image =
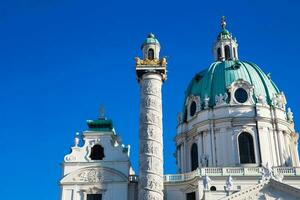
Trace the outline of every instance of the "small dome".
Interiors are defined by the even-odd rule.
[[[233,83],[238,80],[243,80],[254,86],[253,97],[254,102],[257,102],[256,96],[261,96],[265,97],[265,102],[270,105],[272,105],[272,98],[276,94],[280,93],[278,89],[271,79],[255,64],[253,63],[242,61],[227,61],[219,62],[219,61],[211,64],[211,66],[203,71],[195,75],[195,76],[191,81],[185,93],[185,101],[190,95],[199,96],[203,101],[207,95],[210,99],[209,102],[209,106],[211,107],[215,106],[215,96],[220,94],[224,94],[228,91],[228,87]]]
[[[222,30],[218,35],[218,40],[222,40],[231,39],[232,38],[232,34],[226,29],[225,28],[223,29]]]
[[[141,49],[145,46],[143,45],[150,44],[155,44],[160,45],[158,40],[156,38],[154,34],[150,33],[149,33],[147,37],[143,43],[141,47]]]

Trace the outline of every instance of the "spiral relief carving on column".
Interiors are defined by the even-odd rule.
[[[162,79],[160,75],[156,74],[149,73],[144,75],[141,82],[140,123],[140,130],[139,137],[140,141],[139,154],[139,200],[163,200],[163,152],[162,129],[162,106],[161,93]]]

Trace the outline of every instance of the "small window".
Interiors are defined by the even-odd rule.
[[[221,60],[221,50],[220,46],[217,50],[217,54],[218,60]]]
[[[198,167],[198,148],[196,143],[194,143],[191,148],[191,171],[193,171],[197,169]]]
[[[227,44],[225,47],[225,58],[226,60],[230,60],[231,57],[230,52],[230,48]]]
[[[154,51],[151,47],[148,51],[148,58],[149,60],[153,60],[154,58]]]
[[[193,101],[190,106],[190,116],[193,117],[195,115],[197,106],[195,101]]]
[[[186,196],[186,200],[196,200],[196,196],[195,192],[191,192],[193,193],[187,193]]]
[[[215,186],[211,186],[210,189],[210,191],[216,191],[217,190]]]
[[[104,156],[105,158],[104,152],[104,148],[100,145],[97,144],[92,147],[90,156],[91,160],[103,160]]]
[[[255,163],[255,159],[254,148],[253,138],[252,135],[246,132],[244,132],[240,134],[238,138],[239,147],[240,163],[243,164]]]
[[[87,194],[87,200],[102,200],[102,194]]]
[[[248,101],[248,94],[246,90],[242,88],[238,88],[235,92],[235,95],[234,95],[237,102],[240,103],[244,103]]]
[[[186,108],[183,115],[183,122],[187,122],[187,108]]]

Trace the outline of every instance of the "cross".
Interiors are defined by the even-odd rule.
[[[221,25],[222,29],[225,29],[226,25],[225,16],[222,16],[221,21]]]
[[[104,106],[100,106],[99,110],[100,118],[105,118],[105,107]]]

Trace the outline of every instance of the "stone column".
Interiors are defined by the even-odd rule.
[[[140,108],[139,148],[139,181],[138,186],[139,196],[138,200],[163,200],[163,148],[162,125],[162,103],[161,90],[163,79],[162,74],[149,72],[144,74],[143,74],[140,80],[141,91]]]

